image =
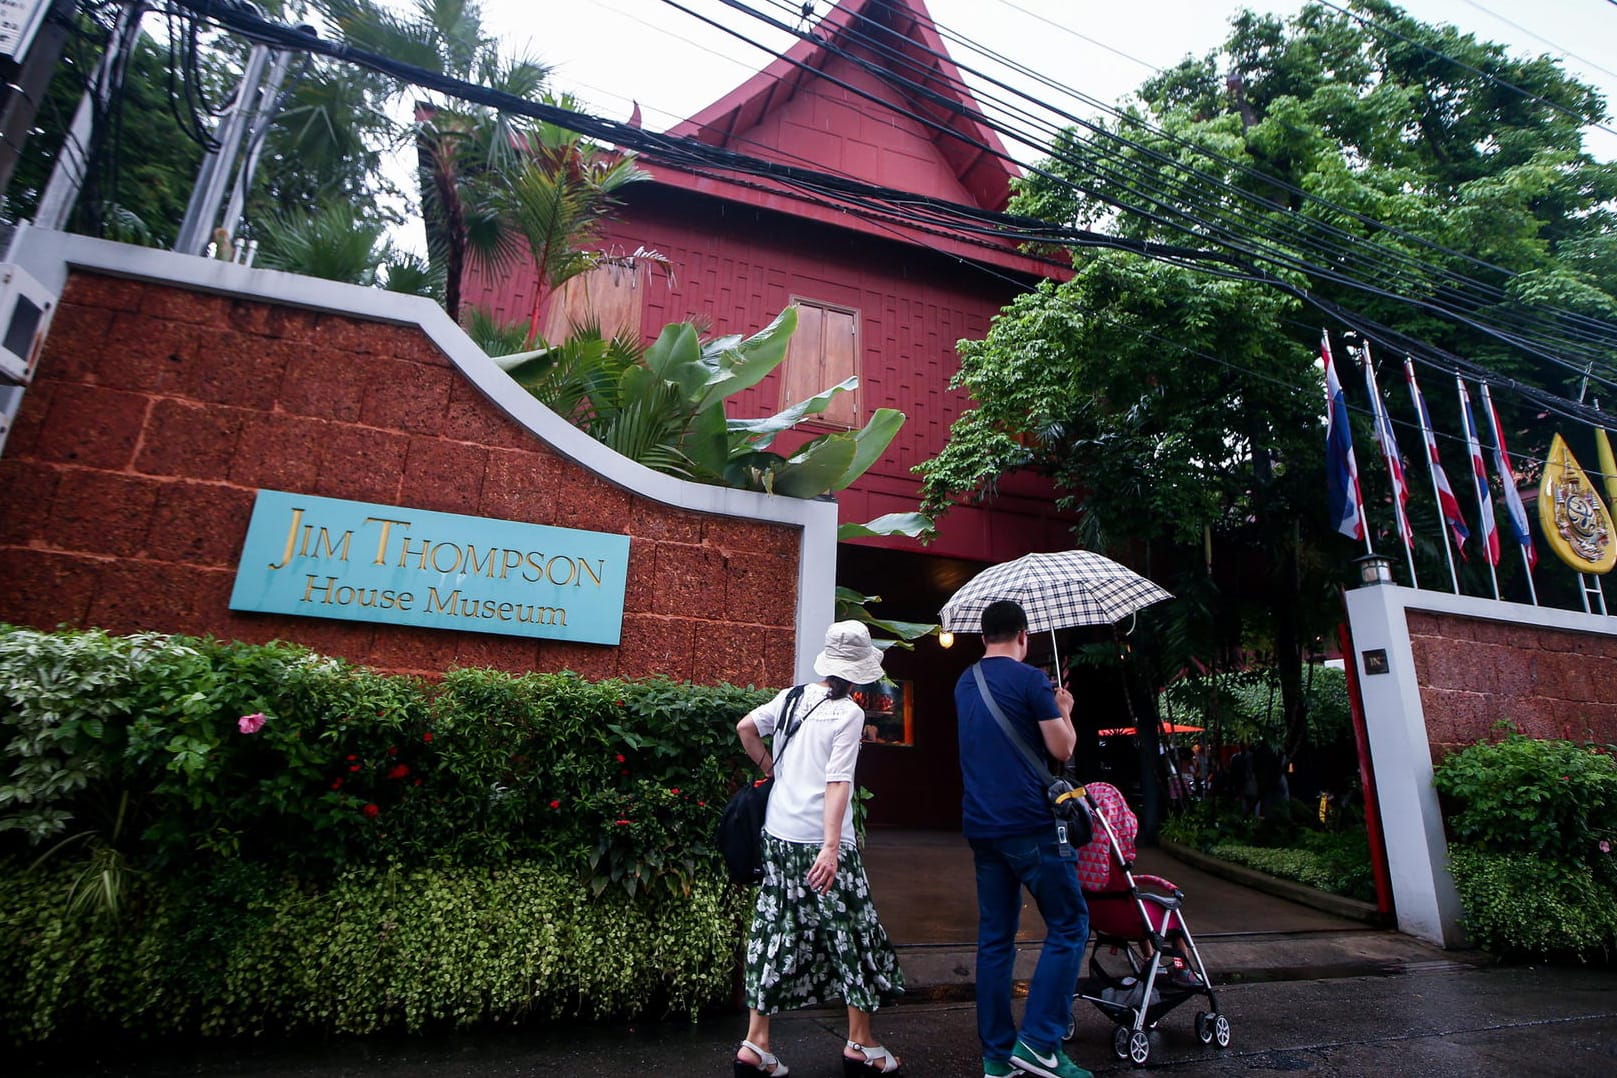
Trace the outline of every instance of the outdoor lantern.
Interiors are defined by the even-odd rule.
[[[954,634],[946,630],[939,633],[938,639],[940,646],[946,649],[951,648],[954,642]]]
[[[1385,585],[1395,583],[1391,568],[1391,560],[1385,556],[1372,553],[1355,559],[1355,563],[1359,568],[1359,586],[1363,587]]]

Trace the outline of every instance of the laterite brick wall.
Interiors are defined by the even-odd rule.
[[[1617,637],[1514,624],[1412,610],[1407,614],[1411,644],[1420,683],[1420,696],[1434,760],[1473,742],[1496,736],[1500,719],[1529,736],[1617,743]]]
[[[663,674],[704,683],[784,685],[793,679],[800,529],[674,508],[607,482],[562,456],[486,400],[418,328],[75,271],[67,283],[36,374],[0,459],[0,621],[47,629],[61,623],[122,633],[151,630],[257,641],[284,639],[384,670],[435,675],[452,666],[487,666],[512,671],[570,669],[590,678]],[[622,644],[612,647],[230,611],[228,600],[254,497],[259,487],[631,536]]]

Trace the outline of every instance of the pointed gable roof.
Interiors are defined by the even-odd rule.
[[[739,87],[668,132],[746,154],[776,157],[793,148],[767,137],[782,111],[801,103],[805,95],[846,103],[882,122],[916,128],[976,207],[998,211],[1008,204],[1011,178],[1019,174],[998,135],[981,120],[981,108],[961,78],[922,0],[841,0],[817,26],[812,40],[800,40],[793,48]],[[894,81],[885,81],[839,54],[842,50],[891,72]],[[885,182],[881,173],[844,167],[836,171],[873,183]],[[836,109],[819,109],[830,120]]]
[[[734,90],[667,132],[745,155],[784,163],[994,211],[1003,210],[1011,197],[1010,180],[1019,174],[998,135],[983,121],[980,106],[962,80],[922,0],[840,0],[805,38]],[[772,181],[753,177],[734,181],[664,165],[647,169],[662,183],[893,239],[894,222],[872,222]],[[1063,268],[1019,253],[1012,242],[943,232],[934,228],[903,229],[909,240],[1037,276],[1064,275]]]

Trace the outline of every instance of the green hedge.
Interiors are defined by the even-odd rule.
[[[711,841],[719,810],[748,767],[734,733],[735,719],[768,697],[767,690],[649,680],[587,682],[573,674],[453,670],[438,683],[385,675],[288,645],[68,631],[46,633],[0,626],[0,870],[6,882],[0,968],[26,970],[21,990],[7,980],[1,1035],[18,1041],[60,1035],[94,1021],[134,1031],[232,1033],[270,1028],[355,1032],[552,1016],[687,1011],[726,998],[742,916]]]
[[[12,773],[0,782],[0,855],[22,855],[70,837],[89,849],[111,849],[134,869],[165,869],[246,859],[321,878],[352,864],[501,865],[513,858],[577,869],[595,888],[661,886],[682,894],[714,865],[709,840],[717,815],[746,765],[734,733],[734,720],[768,696],[760,689],[682,685],[664,679],[587,682],[570,672],[514,676],[491,670],[455,670],[437,684],[381,674],[290,645],[255,645],[159,636],[119,638],[96,632],[41,633],[0,627],[0,742]]]
[[[1511,734],[1498,741],[1474,744],[1442,761],[1434,778],[1446,805],[1452,873],[1462,902],[1465,928],[1475,943],[1503,956],[1610,960],[1617,951],[1617,763],[1611,747]]]
[[[411,1032],[550,1018],[687,1014],[728,999],[740,944],[739,926],[747,894],[716,879],[699,881],[688,897],[631,898],[620,890],[594,900],[574,876],[530,863],[497,870],[349,868],[317,889],[245,868],[203,880],[143,876],[131,887],[130,904],[140,915],[130,924],[75,914],[59,898],[71,884],[70,871],[4,874],[0,895],[8,915],[0,924],[0,946],[8,976],[0,979],[0,1023],[16,1042],[130,1031],[141,1036]]]

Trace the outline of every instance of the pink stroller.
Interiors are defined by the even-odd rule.
[[[1207,972],[1182,913],[1183,894],[1170,880],[1132,873],[1138,822],[1119,790],[1105,783],[1089,783],[1084,792],[1094,820],[1093,840],[1080,850],[1078,872],[1089,908],[1094,945],[1087,976],[1080,980],[1075,998],[1093,1004],[1114,1024],[1113,1049],[1118,1058],[1128,1060],[1136,1067],[1145,1065],[1150,1055],[1150,1032],[1164,1016],[1192,998],[1206,997],[1206,1007],[1195,1014],[1193,1027],[1199,1042],[1225,1048],[1230,1042],[1230,1022],[1219,1011]],[[1102,962],[1103,954],[1114,961],[1112,970]],[[1069,1022],[1069,1038],[1076,1028],[1076,1017]]]

